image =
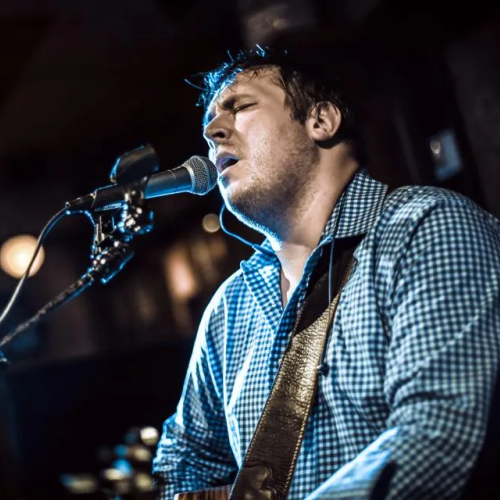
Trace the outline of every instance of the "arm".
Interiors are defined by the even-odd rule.
[[[482,447],[487,424],[488,414],[497,373],[500,348],[500,246],[498,226],[459,197],[435,203],[418,214],[394,222],[385,235],[388,241],[393,238],[404,242],[391,256],[393,263],[393,279],[384,306],[391,337],[387,355],[384,392],[390,409],[386,430],[378,439],[309,496],[307,500],[384,498],[401,500],[438,498],[442,500],[458,498],[463,490]]]
[[[212,326],[214,322],[219,324],[222,319],[216,319],[218,313],[212,305],[218,297],[214,297],[202,320],[194,347],[181,398],[175,414],[166,421],[153,465],[153,470],[161,500],[173,500],[174,493],[204,489],[213,486],[230,482],[236,470],[236,467],[229,443],[223,407],[221,390],[222,384],[220,352],[217,345],[217,334],[220,338],[222,333]]]

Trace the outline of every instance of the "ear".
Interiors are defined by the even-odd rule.
[[[338,108],[329,102],[322,102],[316,104],[312,109],[306,121],[306,126],[310,136],[315,142],[323,142],[331,140],[334,137],[340,126],[342,118]]]

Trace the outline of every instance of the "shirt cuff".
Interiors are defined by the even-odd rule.
[[[391,451],[389,445],[396,435],[397,431],[394,427],[383,433],[376,441],[371,444],[353,460],[340,469],[331,477],[308,496],[304,500],[375,500],[386,496],[381,493],[387,490],[393,471],[393,464],[391,460]]]

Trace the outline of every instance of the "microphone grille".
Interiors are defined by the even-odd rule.
[[[190,192],[199,195],[205,195],[214,188],[217,183],[217,170],[215,166],[208,158],[201,156],[193,156],[182,165],[187,168],[191,175],[193,186]]]

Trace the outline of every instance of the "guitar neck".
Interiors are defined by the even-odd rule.
[[[223,486],[204,490],[191,492],[179,493],[174,496],[174,500],[228,500],[231,488],[231,486]]]

